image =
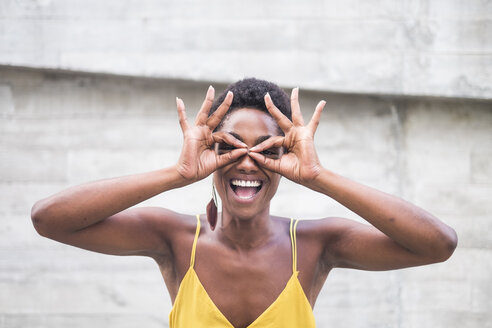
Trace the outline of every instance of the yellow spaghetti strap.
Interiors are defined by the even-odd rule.
[[[197,220],[197,224],[196,231],[192,247],[192,250],[190,262],[190,267],[194,267],[195,257],[196,247],[197,241],[200,231],[201,226],[200,221],[200,217],[198,213],[196,216]]]
[[[293,242],[294,246],[293,263],[293,271],[294,273],[297,272],[297,246],[296,235],[296,231],[297,225],[299,221],[300,220],[296,219],[294,224],[293,231]]]
[[[293,225],[294,221],[291,217],[290,224],[290,229],[289,227],[290,233],[291,244],[292,254],[292,269],[294,274],[296,271],[296,263],[295,256],[296,258],[295,250],[296,244],[295,246],[295,241],[293,231]]]

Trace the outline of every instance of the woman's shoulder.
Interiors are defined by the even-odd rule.
[[[141,222],[141,224],[147,226],[147,231],[151,231],[159,236],[160,241],[162,245],[167,245],[162,249],[169,249],[169,252],[157,253],[154,257],[157,262],[163,267],[173,264],[176,259],[176,256],[180,256],[179,252],[190,248],[194,238],[197,226],[197,220],[196,215],[186,214],[173,211],[166,208],[158,207],[137,207],[126,211],[133,211],[132,216]]]
[[[296,230],[298,236],[301,237],[318,238],[325,239],[330,237],[334,237],[351,228],[357,225],[356,221],[344,218],[338,217],[325,217],[327,218],[309,219],[300,219]]]
[[[283,227],[287,232],[289,232],[291,221],[295,226],[296,236],[299,238],[310,238],[310,239],[319,237],[323,239],[330,235],[338,233],[350,227],[355,222],[348,219],[337,217],[330,217],[313,219],[295,218],[276,216],[271,216],[272,221],[273,220]],[[297,224],[294,223],[298,220]]]
[[[169,237],[178,233],[194,233],[197,225],[196,215],[185,214],[173,211],[166,208],[158,207],[136,207],[127,211],[132,211],[134,216],[141,220],[155,231]]]

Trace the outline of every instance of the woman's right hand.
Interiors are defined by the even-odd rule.
[[[223,102],[213,114],[209,117],[208,115],[214,99],[214,88],[210,85],[205,99],[196,117],[195,124],[190,126],[187,119],[184,102],[179,98],[176,99],[180,125],[183,132],[184,140],[182,151],[176,167],[177,171],[186,181],[190,183],[201,180],[209,175],[219,168],[236,160],[247,153],[247,145],[237,139],[228,133],[221,131],[213,132],[222,119],[232,103],[233,96],[232,92],[228,92]],[[215,143],[225,143],[235,148],[234,150],[220,155],[215,152],[213,148]]]

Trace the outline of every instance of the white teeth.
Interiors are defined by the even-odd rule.
[[[257,187],[261,186],[261,181],[255,180],[257,181],[241,180],[235,179],[231,181],[232,185],[242,187]]]

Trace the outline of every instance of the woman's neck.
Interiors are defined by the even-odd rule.
[[[218,229],[216,230],[218,234],[218,239],[234,249],[241,250],[250,250],[261,246],[267,243],[274,234],[275,230],[271,218],[270,220],[269,207],[252,217],[248,218],[242,218],[231,215],[227,210],[223,209],[223,211],[219,216]]]

